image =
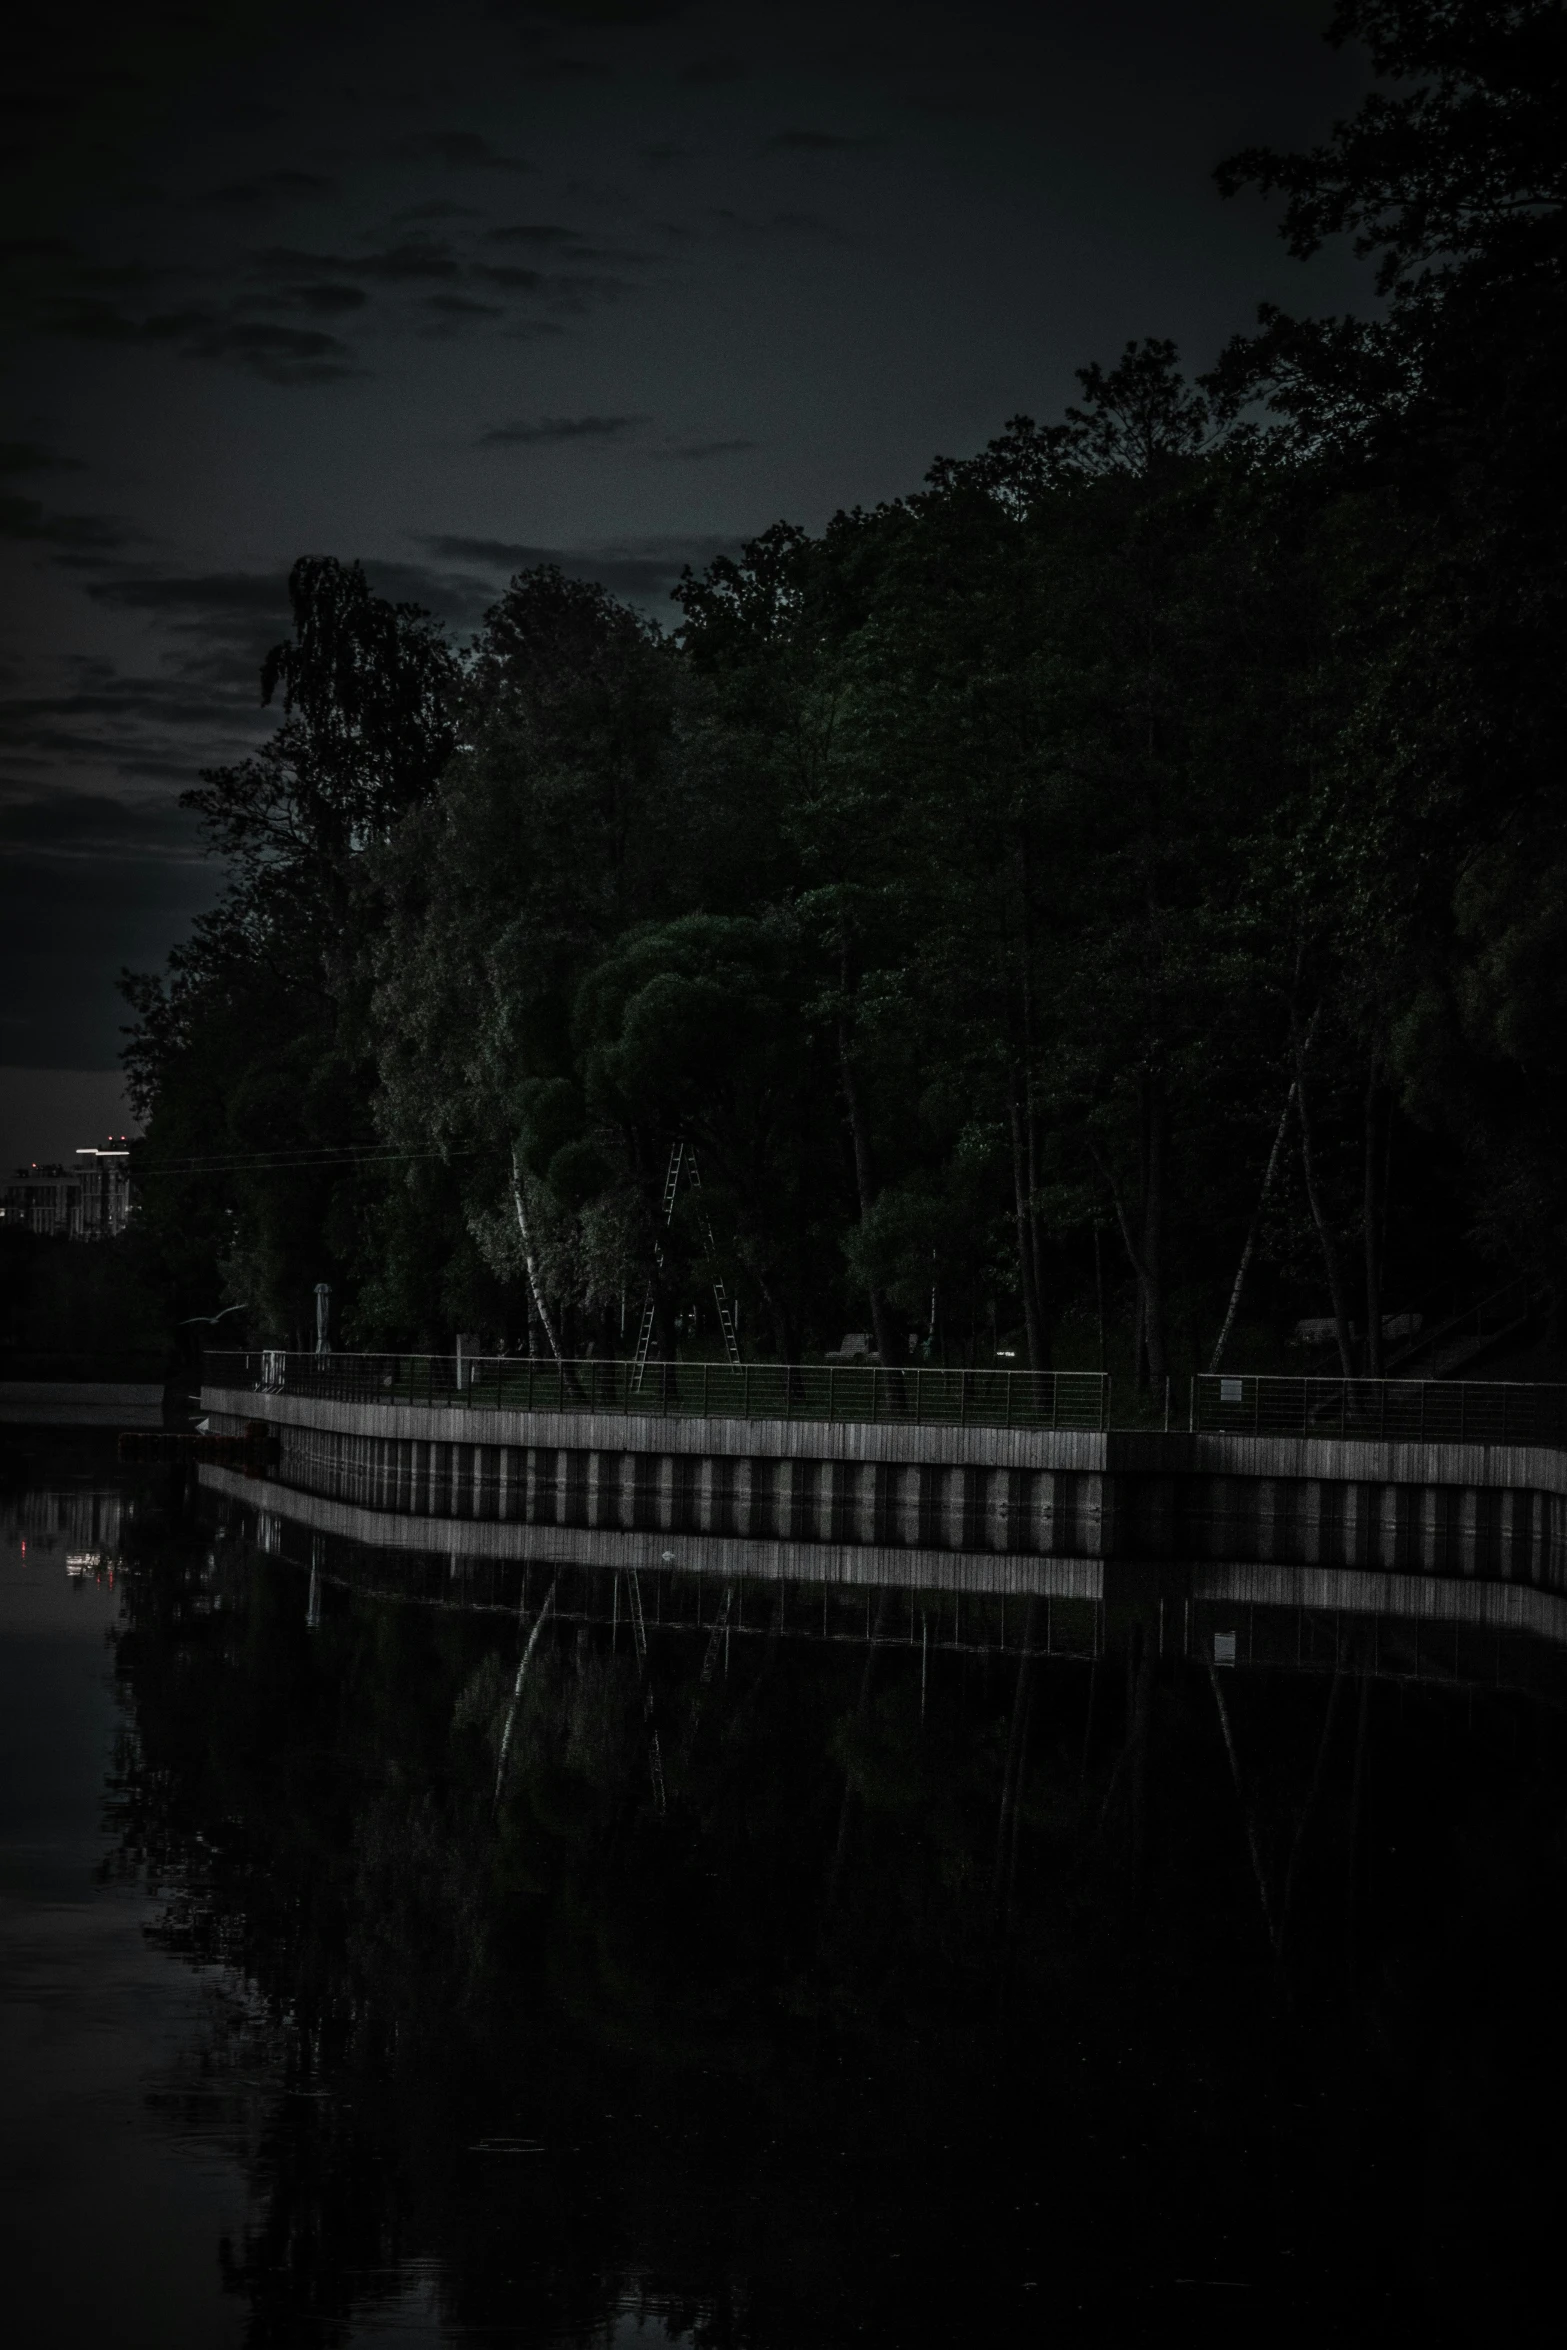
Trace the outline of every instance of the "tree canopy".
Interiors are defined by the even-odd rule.
[[[461,1326],[508,1347],[620,1350],[651,1299],[661,1347],[717,1345],[711,1281],[737,1299],[745,1348],[790,1357],[866,1327],[883,1358],[1113,1363],[1152,1383],[1325,1313],[1345,1366],[1380,1368],[1384,1312],[1419,1308],[1455,1278],[1567,1279],[1567,832],[1562,821],[1564,10],[1541,0],[1344,0],[1330,37],[1367,43],[1379,86],[1310,154],[1241,153],[1217,177],[1277,196],[1293,253],[1348,235],[1379,270],[1373,315],[1322,320],[1267,309],[1198,382],[1158,338],[1080,370],[1081,396],[1052,422],[1018,416],[979,454],[941,459],[906,497],[808,531],[784,522],[680,584],[669,630],[547,567],[518,575],[466,649],[327,558],[295,568],[293,636],[264,671],[285,717],[263,753],[190,794],[231,884],[162,978],[131,981],[130,1071],[149,1120],[142,1199],[190,1281],[225,1288],[269,1337],[302,1332],[314,1281],[337,1284],[345,1343],[443,1343]],[[677,1142],[698,1155],[702,1191],[664,1198]]]

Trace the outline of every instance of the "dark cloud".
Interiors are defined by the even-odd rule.
[[[480,208],[443,199],[432,199],[403,209],[394,216],[399,221],[447,220],[480,217]]]
[[[335,192],[337,183],[329,176],[302,169],[278,168],[220,186],[211,192],[211,200],[229,206],[251,208],[273,203],[322,198]]]
[[[766,141],[764,152],[784,152],[819,153],[863,150],[877,144],[873,138],[849,136],[810,129],[786,129],[775,134]]]
[[[0,754],[4,778],[0,844],[7,856],[48,846],[57,793],[63,790],[78,813],[84,774],[100,773],[144,793],[149,785],[168,791],[186,786],[201,766],[245,755],[276,721],[260,707],[259,663],[266,644],[279,633],[275,625],[263,633],[253,627],[248,643],[215,648],[206,643],[179,648],[162,670],[150,674],[128,672],[101,656],[66,658],[52,690],[13,695],[0,702]],[[100,831],[86,832],[68,812],[53,853],[82,854],[100,839]],[[37,803],[33,816],[16,817],[14,811]]]
[[[107,608],[144,615],[179,642],[179,675],[232,682],[242,675],[253,678],[267,649],[287,635],[291,621],[286,573],[237,571],[186,574],[123,571],[88,585],[88,597]]]
[[[325,316],[343,315],[366,307],[369,297],[363,288],[344,283],[314,282],[281,288],[273,294],[260,298],[264,307],[296,310],[310,315]]]
[[[0,704],[0,726],[9,742],[39,739],[42,729],[81,728],[101,721],[120,729],[130,725],[211,728],[215,710],[213,687],[205,680],[194,682],[182,672],[149,675],[127,672],[101,657],[78,656],[67,664],[69,682],[57,693],[10,697]],[[224,717],[232,716],[235,708],[248,709],[251,703],[229,702]]]
[[[40,544],[80,552],[108,552],[125,546],[134,535],[119,523],[100,515],[49,511],[37,500],[6,494],[0,496],[0,539]]]
[[[74,859],[0,855],[0,1059],[13,1066],[80,1070],[114,1065],[130,1015],[112,984],[118,968],[156,969],[194,916],[212,904],[222,883],[220,867],[186,853],[126,855],[114,847],[98,855]]]
[[[590,415],[545,417],[530,421],[519,420],[491,428],[479,437],[478,446],[512,446],[614,439],[650,421],[645,415]]]
[[[520,18],[527,24],[541,17],[579,27],[639,27],[669,22],[686,12],[687,0],[487,0],[486,13],[494,21],[509,22]]]
[[[536,167],[526,160],[504,154],[478,133],[460,129],[409,134],[395,142],[390,151],[394,161],[437,162],[459,169],[489,169],[512,173],[531,173]]]
[[[683,71],[680,78],[685,82],[694,86],[717,86],[735,82],[747,77],[749,69],[741,60],[726,56],[714,56],[690,63]]]
[[[128,801],[105,794],[54,791],[47,797],[0,802],[0,848],[7,858],[76,862],[111,855],[118,859],[167,861],[171,856],[189,858],[200,853],[192,819],[170,798]]]
[[[501,306],[477,301],[468,296],[454,293],[441,293],[422,297],[421,308],[432,316],[433,322],[424,332],[437,334],[458,332],[463,326],[504,317],[505,313]]]
[[[11,263],[35,261],[77,261],[80,257],[77,248],[62,237],[12,237],[0,239],[0,261]]]
[[[137,330],[137,339],[170,344],[190,356],[237,362],[264,379],[280,385],[320,385],[364,372],[342,340],[322,330],[288,327],[195,308],[144,320]]]
[[[475,276],[492,285],[511,291],[533,292],[547,282],[542,272],[515,265],[480,265],[472,272]]]
[[[596,581],[615,593],[643,601],[663,598],[686,566],[703,566],[721,554],[735,552],[741,542],[734,537],[654,538],[607,543],[591,549],[572,549],[478,537],[436,536],[421,541],[439,559],[478,564],[496,573],[508,575],[543,565],[557,565],[567,576]]]
[[[554,310],[563,314],[580,315],[596,301],[610,301],[632,289],[625,281],[607,276],[588,273],[559,273],[544,278],[540,291]]]
[[[289,610],[287,573],[234,572],[195,574],[163,574],[121,578],[103,582],[88,591],[96,600],[113,606],[187,618],[194,614],[204,621],[215,614],[274,612],[286,623]]]
[[[529,80],[564,81],[607,81],[615,78],[614,70],[607,62],[553,53],[530,57],[525,70]]]
[[[66,470],[73,471],[86,470],[81,460],[68,457],[41,444],[29,441],[0,441],[0,475]]]
[[[285,119],[285,109],[277,105],[254,99],[247,99],[234,102],[226,111],[225,119],[236,127],[250,129],[271,128]],[[337,95],[352,99],[356,93],[340,90]]]
[[[665,142],[645,146],[639,151],[641,160],[651,168],[659,169],[698,159],[702,151]]]
[[[748,217],[728,208],[711,208],[704,217],[720,232],[755,240],[779,240],[791,238],[842,240],[844,232],[819,215],[795,211],[781,211],[759,218]]]
[[[365,277],[393,284],[456,278],[462,274],[462,265],[447,241],[420,238],[350,256],[289,247],[272,247],[259,250],[252,256],[251,267],[255,275],[274,277]]]
[[[13,243],[11,258],[24,264],[12,292],[24,317],[36,328],[72,339],[105,345],[164,347],[189,356],[231,362],[268,381],[283,385],[320,385],[362,372],[345,343],[320,329],[288,326],[246,317],[244,304],[195,302],[157,310],[135,301],[162,282],[166,288],[176,272],[154,272],[140,264],[105,266],[90,261],[69,245],[49,243],[49,273],[26,267],[39,259],[38,242]],[[323,274],[314,256],[295,256],[296,272],[318,282]]]
[[[728,439],[676,444],[653,453],[661,458],[691,462],[695,462],[754,450],[758,445],[755,441],[747,438]]]
[[[536,224],[520,223],[493,227],[484,233],[484,242],[544,246],[577,243],[581,241],[577,232],[558,224],[542,223]]]
[[[392,601],[414,603],[440,620],[460,628],[471,628],[495,600],[494,578],[474,573],[368,559],[363,568],[374,592]]]

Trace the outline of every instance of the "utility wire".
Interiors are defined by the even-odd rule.
[[[337,1147],[301,1147],[273,1152],[219,1154],[152,1160],[142,1165],[131,1165],[130,1179],[139,1182],[154,1174],[188,1174],[214,1172],[262,1172],[298,1168],[364,1165],[389,1165],[425,1159],[455,1159],[480,1155],[480,1146],[410,1148],[396,1145],[348,1145]]]

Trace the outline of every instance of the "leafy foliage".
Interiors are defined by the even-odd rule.
[[[251,1305],[257,1328],[297,1331],[322,1271],[342,1285],[351,1340],[445,1340],[455,1322],[506,1345],[618,1348],[648,1294],[661,1346],[716,1344],[706,1285],[722,1276],[750,1344],[790,1356],[867,1324],[882,1354],[1118,1363],[1149,1383],[1331,1303],[1342,1361],[1380,1365],[1382,1316],[1488,1264],[1567,1282],[1567,1067],[1560,1010],[1567,839],[1563,826],[1563,10],[1542,0],[1344,0],[1330,37],[1366,41],[1381,85],[1311,154],[1242,153],[1218,177],[1280,196],[1292,252],[1344,235],[1380,270],[1374,318],[1263,320],[1194,385],[1167,341],[1131,342],[1054,422],[1018,416],[978,455],[938,459],[918,492],[811,532],[785,522],[680,586],[672,635],[550,567],[518,576],[460,657],[422,615],[371,597],[360,572],[315,559],[295,570],[295,636],[266,665],[284,720],[264,752],[191,795],[233,883],[162,981],[134,981],[130,1069],[152,1120],[145,1197],[174,1264]],[[696,1150],[703,1190],[665,1207],[675,1142]],[[204,1149],[240,1160],[217,1184],[173,1171]]]

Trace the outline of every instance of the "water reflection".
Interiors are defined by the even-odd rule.
[[[0,1492],[0,2079],[0,2235],[8,2339],[31,2344],[111,2341],[177,2350],[243,2339],[245,2311],[222,2293],[216,2254],[220,2238],[245,2228],[250,2176],[246,2147],[221,2140],[192,2112],[206,2055],[230,2006],[251,1997],[243,1981],[172,1965],[145,1940],[158,1908],[142,1886],[105,1867],[114,1850],[102,1824],[105,1792],[118,1775],[124,1722],[115,1701],[111,1654],[125,1586],[120,1566],[132,1497],[110,1481],[113,1467],[86,1444],[50,1461],[54,1484]]]
[[[1371,2313],[1495,2319],[1538,2283],[1562,2182],[1553,2126],[1565,2067],[1555,1982],[1564,1952],[1561,1650],[1528,1632],[1193,1592],[1174,1571],[1082,1591],[850,1588],[774,1571],[714,1577],[574,1564],[371,1553],[294,1522],[192,1494],[123,1522],[118,1676],[133,1737],[112,1794],[118,1872],[155,1890],[157,1947],[237,1991],[209,2013],[171,2098],[249,2182],[250,2209],[221,2246],[221,2281],[250,2342],[825,2343],[1153,2337],[1186,2318],[1361,2334]]]

